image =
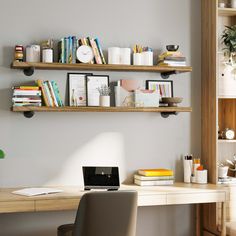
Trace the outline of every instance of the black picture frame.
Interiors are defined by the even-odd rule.
[[[147,80],[146,83],[146,89],[151,90],[157,90],[155,89],[158,85],[158,90],[160,97],[160,102],[162,98],[163,97],[172,97],[174,96],[173,85],[173,81],[169,80],[168,81],[160,80]],[[166,85],[165,87],[159,86],[161,85]]]
[[[109,76],[107,75],[86,75],[86,86],[87,102],[87,106],[99,106],[99,97],[100,95],[98,89],[100,87],[103,85],[105,85],[109,86]]]
[[[87,104],[87,88],[86,90],[87,83],[86,76],[89,75],[94,75],[91,73],[67,73],[68,89],[68,100],[69,106],[86,106]],[[73,86],[77,86],[74,89],[77,91],[73,91],[73,87]],[[78,86],[81,86],[81,88],[78,88]],[[83,80],[83,81],[79,81],[79,80]],[[71,98],[74,97],[73,99]],[[80,82],[80,84],[78,83]],[[82,86],[83,85],[85,86]],[[75,101],[72,101],[73,100]]]

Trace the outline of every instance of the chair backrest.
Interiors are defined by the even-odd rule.
[[[74,230],[73,232],[73,236],[135,236],[136,230],[137,206],[137,192],[133,191],[116,191],[114,192],[94,192],[88,193],[82,196],[77,213]]]

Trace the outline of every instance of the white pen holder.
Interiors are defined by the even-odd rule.
[[[191,182],[192,166],[192,160],[185,160],[184,158],[183,162],[184,170],[184,181],[185,183],[189,183]]]
[[[134,53],[133,56],[133,65],[142,65],[142,54],[140,53]]]
[[[200,184],[207,184],[207,175],[208,171],[206,170],[197,170],[196,173],[196,182]]]
[[[151,66],[153,65],[153,52],[149,51],[146,51],[141,53],[142,57],[142,65],[146,65]]]
[[[133,65],[145,65],[152,66],[153,64],[153,52],[149,51],[145,51],[141,53],[134,53],[133,56]]]

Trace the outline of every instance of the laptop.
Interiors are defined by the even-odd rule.
[[[83,169],[84,186],[84,190],[98,189],[117,190],[118,190],[120,186],[119,175],[119,171],[118,167],[100,167],[84,166]]]

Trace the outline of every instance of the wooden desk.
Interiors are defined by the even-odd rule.
[[[188,204],[214,203],[218,202],[222,203],[222,219],[221,223],[222,229],[221,235],[226,236],[225,221],[225,202],[227,199],[227,192],[223,187],[209,184],[205,185],[177,183],[175,185],[169,186],[142,187],[134,185],[122,185],[121,190],[134,190],[138,191],[138,206],[152,206],[165,205]],[[75,187],[59,187],[55,187],[64,190],[62,193],[53,194],[30,197],[26,197],[12,194],[11,192],[20,189],[18,188],[12,188],[0,189],[0,213],[29,212],[55,211],[68,210],[74,210],[78,208],[79,202],[83,194],[88,191],[83,191],[83,188]]]

